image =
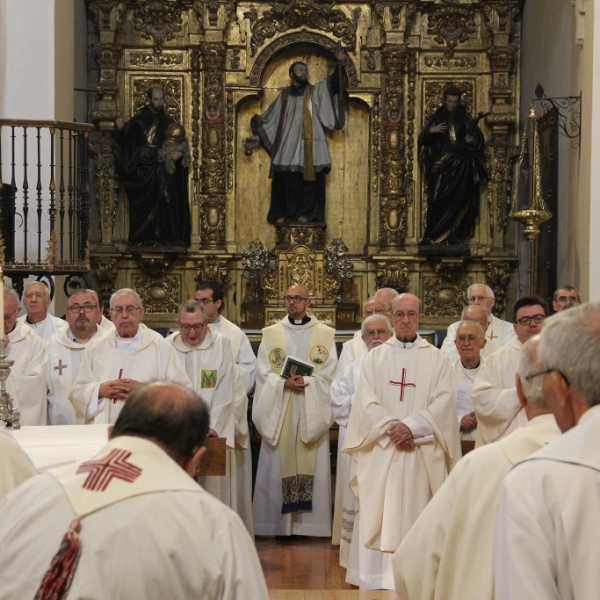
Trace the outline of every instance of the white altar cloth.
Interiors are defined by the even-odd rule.
[[[17,430],[9,429],[10,432],[29,456],[38,472],[60,465],[87,460],[93,457],[108,441],[108,424],[96,424],[91,425],[29,426],[25,426]]]

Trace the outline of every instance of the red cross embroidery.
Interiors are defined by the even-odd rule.
[[[82,463],[76,472],[77,474],[81,473],[90,472],[84,483],[83,488],[93,491],[104,491],[110,483],[113,478],[121,479],[126,482],[131,483],[137,479],[142,473],[142,469],[131,463],[126,461],[132,453],[123,449],[114,449],[103,459],[89,461]]]
[[[389,384],[400,386],[400,395],[399,400],[401,403],[404,399],[404,392],[406,387],[410,387],[417,388],[415,383],[406,382],[406,369],[402,367],[402,376],[401,381],[395,382],[397,381],[390,380]]]
[[[63,365],[62,363],[62,359],[60,359],[58,365],[52,369],[60,371],[59,372],[59,376],[62,376],[62,370],[68,368],[68,365]]]

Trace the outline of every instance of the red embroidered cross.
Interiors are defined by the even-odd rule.
[[[114,449],[103,459],[89,461],[82,463],[76,472],[77,474],[81,473],[90,472],[82,487],[91,491],[104,491],[110,483],[113,477],[131,483],[137,479],[142,473],[142,469],[131,463],[126,461],[132,453],[123,449]]]
[[[415,383],[406,382],[406,370],[404,367],[402,370],[402,376],[401,381],[397,382],[390,379],[390,384],[400,386],[400,395],[399,400],[401,403],[404,399],[404,392],[406,387],[410,387],[417,388]]]
[[[62,359],[60,359],[58,365],[59,366],[54,367],[54,370],[58,370],[59,372],[59,376],[62,376],[62,370],[68,368],[68,365],[63,365],[62,363]]]

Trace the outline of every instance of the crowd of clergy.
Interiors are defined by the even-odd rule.
[[[230,512],[206,509],[230,533],[225,536],[217,523],[202,526],[216,564],[204,574],[217,580],[207,598],[267,598],[251,536],[275,536],[283,543],[305,536],[331,537],[349,584],[364,590],[395,590],[401,600],[596,598],[600,583],[599,571],[584,566],[600,521],[600,436],[596,434],[600,384],[600,304],[582,304],[576,288],[566,285],[555,291],[551,309],[539,295],[522,296],[513,305],[510,323],[494,316],[495,294],[486,284],[472,284],[467,291],[461,320],[450,325],[439,348],[420,335],[421,307],[419,297],[384,287],[364,303],[360,330],[336,352],[335,330],[313,317],[307,288],[292,284],[284,297],[286,317],[264,329],[256,357],[244,332],[223,316],[223,290],[213,283],[200,284],[195,297],[179,306],[176,330],[165,338],[143,324],[145,308],[137,291],[125,288],[111,295],[108,321],[95,291],[84,289],[70,294],[64,321],[49,315],[50,293],[42,282],[25,286],[22,318],[20,300],[14,290],[4,290],[5,345],[14,365],[6,385],[25,425],[110,424],[111,441],[96,459],[52,475],[54,479],[32,484],[33,468],[10,435],[2,435],[0,498],[16,487],[0,507],[0,567],[22,568],[32,521],[52,518],[53,528],[36,561],[14,585],[8,595],[0,584],[0,600],[25,589],[47,599],[61,589],[104,589],[97,579],[80,573],[102,548],[84,542],[99,526],[98,513],[118,511],[124,500],[136,508],[139,494],[202,491],[202,504],[208,496],[220,500]],[[204,400],[207,435],[226,439],[226,467],[224,476],[198,476],[196,470],[205,435],[182,454],[172,438],[156,439],[153,422],[165,418],[170,399],[188,410],[197,398]],[[119,451],[130,481],[111,483],[102,501],[87,498],[95,465],[110,463]],[[151,472],[165,462],[162,452],[175,462],[170,468],[193,475],[190,483],[179,475],[157,486],[134,472],[128,461]],[[150,586],[145,597],[193,597],[185,594],[208,584],[197,573],[186,583],[179,582],[181,595]],[[247,401],[253,389],[252,421],[261,438],[254,487]],[[330,442],[332,423],[337,423],[337,464],[332,495]],[[195,536],[191,521],[173,535]],[[160,450],[146,448],[128,438],[136,435]],[[165,497],[153,508],[168,516]],[[238,543],[250,556],[246,559],[230,547]],[[153,416],[140,419],[144,400]],[[161,544],[158,531],[145,542]],[[251,597],[241,590],[246,584],[256,591]],[[128,517],[127,527],[143,527]],[[131,421],[140,418],[139,432]],[[39,495],[50,498],[42,507]],[[153,579],[164,574],[158,566]]]

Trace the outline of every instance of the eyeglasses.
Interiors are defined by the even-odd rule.
[[[467,342],[472,343],[478,339],[482,339],[481,337],[474,334],[470,334],[468,335],[458,335],[455,339],[456,342],[463,344]]]
[[[213,299],[209,298],[204,298],[202,299],[197,299],[197,301],[205,305],[208,304],[216,302]]]
[[[297,295],[291,296],[292,295],[287,295],[282,298],[287,302],[292,302],[292,301],[296,302],[305,301],[309,299]]]
[[[206,322],[205,322],[201,324],[188,325],[188,324],[183,325],[179,325],[180,330],[186,333],[189,333],[192,329],[196,332],[198,332],[202,330],[206,324]]]
[[[88,304],[80,305],[74,304],[66,309],[75,314],[79,314],[82,310],[85,313],[89,313],[93,310],[97,308],[97,306],[96,305]]]
[[[387,310],[383,308],[377,308],[373,309],[368,309],[364,311],[365,316],[366,315],[379,314],[386,312],[387,312]]]
[[[406,317],[410,319],[416,318],[420,314],[416,311],[411,311],[405,312],[401,311],[393,312],[393,316],[396,318],[402,319]]]
[[[488,297],[479,295],[480,296],[472,296],[468,297],[468,301],[469,303],[473,303],[478,301],[481,302],[487,299],[488,299]]]
[[[142,307],[140,307],[130,306],[132,305],[124,307],[118,306],[110,309],[110,313],[111,312],[115,314],[120,315],[123,313],[130,314],[138,310],[141,310]]]
[[[543,370],[534,372],[524,377],[526,381],[530,381],[535,378],[541,376],[548,374],[552,372],[557,372],[563,379],[568,386],[570,386],[570,383],[567,377],[560,370],[553,368],[548,368]]]
[[[522,326],[528,326],[532,321],[537,324],[540,323],[546,319],[546,315],[540,314],[532,316],[525,316],[520,318],[515,321]]]

